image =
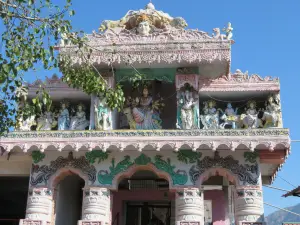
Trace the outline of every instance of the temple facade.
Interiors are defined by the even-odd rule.
[[[21,118],[15,130],[0,138],[0,144],[2,153],[0,166],[1,176],[13,179],[21,176],[29,186],[17,199],[25,199],[19,205],[20,225],[188,225],[265,225],[262,184],[271,184],[290,152],[289,130],[283,128],[281,108],[279,79],[261,76],[231,69],[231,48],[233,44],[233,29],[230,23],[223,29],[213,28],[212,34],[198,30],[186,29],[188,23],[181,17],[173,17],[157,9],[150,3],[143,9],[130,11],[118,21],[105,20],[98,31],[87,36],[89,45],[96,49],[90,54],[90,59],[112,89],[116,84],[122,84],[126,102],[121,112],[108,107],[105,97],[86,94],[81,90],[70,87],[55,75],[44,82],[38,80],[29,84],[29,99],[33,99],[40,85],[49,90],[53,103],[51,108],[38,115]],[[64,42],[58,48],[60,55],[70,55],[75,68],[80,67],[83,59],[76,55],[76,47]],[[143,85],[133,88],[131,78],[136,72],[143,75]],[[7,187],[5,196],[13,195]]]

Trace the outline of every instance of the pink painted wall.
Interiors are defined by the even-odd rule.
[[[123,201],[161,201],[165,200],[170,201],[175,199],[175,193],[174,193],[167,191],[162,191],[152,190],[154,191],[148,190],[138,190],[134,191],[119,191],[113,192],[113,199],[112,218],[112,222],[113,222],[118,212],[119,212],[120,217],[119,218],[121,222],[124,217],[123,212],[124,214],[123,205]],[[167,193],[167,196],[165,196],[165,193]],[[120,225],[124,223],[119,223]]]
[[[123,201],[154,201],[171,200],[175,200],[175,193],[166,191],[146,190],[135,191],[119,191],[113,192],[112,222],[115,218],[118,212],[120,216],[119,219],[120,222],[123,221],[124,215],[123,205]],[[214,190],[210,191],[204,191],[204,200],[212,200],[212,213],[213,225],[225,225],[225,211],[226,203],[225,199],[224,192],[220,190]],[[165,193],[169,194],[166,198]],[[118,223],[121,225],[124,223]]]
[[[205,191],[204,194],[204,200],[212,200],[212,213],[213,225],[225,225],[225,218],[226,218],[225,214],[226,210],[225,211],[226,203],[224,193],[222,190],[213,190],[209,191]]]

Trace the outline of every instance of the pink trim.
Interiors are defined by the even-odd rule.
[[[230,171],[226,169],[222,168],[211,168],[207,170],[202,174],[201,174],[196,184],[196,186],[198,186],[202,185],[204,181],[208,180],[210,177],[220,175],[218,176],[222,176],[226,178],[230,181],[236,186],[239,184],[239,181],[237,177]]]
[[[173,181],[169,174],[165,172],[163,172],[159,170],[153,165],[152,164],[148,164],[146,165],[135,165],[131,166],[128,170],[123,172],[114,177],[112,184],[114,190],[117,190],[120,181],[125,178],[129,178],[134,174],[139,171],[144,170],[151,171],[153,172],[160,178],[166,179],[169,183],[169,188],[171,189]]]
[[[70,175],[77,175],[82,178],[85,182],[85,186],[87,186],[88,182],[88,177],[84,174],[83,174],[81,170],[72,168],[63,168],[59,170],[54,174],[50,177],[48,185],[48,188],[52,188],[54,189],[60,181],[64,179],[66,177]]]

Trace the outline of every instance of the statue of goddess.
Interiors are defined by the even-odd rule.
[[[231,103],[227,103],[227,107],[224,112],[220,109],[219,109],[223,114],[221,118],[221,119],[225,121],[220,125],[220,128],[225,128],[225,125],[231,125],[232,129],[236,129],[236,123],[238,119],[237,112],[238,108],[235,109],[237,110],[234,110]]]
[[[75,115],[71,119],[70,126],[70,130],[84,130],[89,126],[89,122],[90,121],[86,120],[86,115],[84,111],[84,105],[80,103],[77,107],[77,111]]]
[[[147,87],[145,86],[143,89],[143,96],[140,98],[136,98],[136,106],[133,107],[132,111],[132,115],[134,120],[136,124],[135,128],[139,130],[143,129],[147,130],[148,129],[161,129],[161,120],[158,112],[154,109],[152,107],[153,100],[151,96],[149,96],[149,92]]]
[[[208,100],[210,101],[204,103],[204,107],[203,112],[204,114],[200,116],[203,126],[204,126],[203,129],[218,129],[219,127],[219,111],[215,108],[216,102],[212,100]]]
[[[245,109],[246,113],[247,114],[242,114],[240,118],[241,124],[242,122],[241,127],[243,127],[247,129],[250,128],[257,128],[258,123],[257,119],[257,115],[258,113],[256,109],[256,102],[253,100],[251,100],[247,102],[247,108]]]
[[[198,99],[194,99],[193,96],[193,92],[192,92],[187,89],[185,91],[180,93],[178,102],[177,123],[177,128],[182,129],[195,129],[199,128],[199,120],[198,109],[196,106],[197,102],[198,104]]]
[[[106,98],[102,98],[101,101],[99,98],[95,98],[94,111],[95,109],[95,126],[96,130],[110,130],[112,125],[111,119],[109,114],[110,112],[106,104]]]
[[[231,39],[233,35],[232,30],[233,32],[233,29],[231,23],[229,22],[226,29],[226,26],[224,29],[223,27],[223,31],[227,32],[226,33],[226,38],[227,40],[231,40]]]
[[[67,109],[68,105],[68,102],[64,101],[62,101],[61,104],[61,108],[59,112],[58,121],[58,130],[67,130],[69,129],[70,121],[69,114],[69,110]]]

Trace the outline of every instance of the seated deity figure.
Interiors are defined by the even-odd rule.
[[[69,128],[70,123],[69,110],[67,109],[68,105],[68,102],[64,101],[62,101],[61,104],[61,108],[59,112],[58,119],[58,130],[68,130]]]
[[[112,121],[111,121],[109,109],[106,103],[106,98],[102,98],[101,101],[99,98],[95,98],[94,111],[95,109],[95,126],[96,130],[110,130],[112,125]]]
[[[241,123],[241,127],[248,129],[249,128],[257,128],[258,123],[257,119],[257,115],[258,113],[256,109],[256,102],[252,100],[249,100],[247,104],[247,108],[245,109],[246,113],[241,115],[240,119]]]
[[[37,126],[36,130],[39,131],[46,131],[51,130],[57,125],[57,121],[55,120],[54,115],[52,112],[45,112],[41,114],[41,115],[37,120]]]
[[[222,109],[218,109],[224,114],[221,117],[222,121],[223,119],[224,121],[220,126],[221,129],[224,129],[226,125],[231,125],[232,130],[233,129],[236,129],[236,123],[238,119],[237,112],[238,108],[237,108],[234,110],[231,103],[227,103],[227,107],[223,113]]]
[[[204,125],[203,129],[218,129],[219,127],[219,111],[215,108],[216,102],[212,100],[208,100],[210,101],[204,103],[203,115],[200,116],[202,124]]]
[[[75,115],[71,119],[70,126],[70,130],[84,130],[89,126],[89,122],[90,121],[86,120],[86,113],[84,111],[84,105],[80,103],[77,107],[77,111]]]
[[[131,114],[132,112],[132,118],[135,123],[135,129],[141,130],[143,129],[147,130],[152,129],[161,129],[161,122],[162,122],[160,118],[159,113],[153,106],[153,100],[151,96],[149,96],[149,92],[147,87],[145,86],[143,89],[143,93],[142,97],[138,98],[135,99],[135,104],[134,102]],[[130,122],[130,117],[129,119],[129,124]]]
[[[148,36],[150,33],[151,29],[150,25],[148,21],[144,21],[140,22],[137,28],[137,33],[144,36]]]
[[[258,119],[260,119],[261,120],[260,127],[267,128],[276,127],[278,126],[279,118],[278,114],[279,115],[281,111],[280,106],[278,101],[276,101],[272,95],[269,95],[268,99],[265,103],[265,109],[259,112],[258,115]]]
[[[180,92],[178,97],[179,97],[178,101],[177,122],[177,128],[182,129],[195,129],[199,128],[198,107],[197,108],[198,99],[194,99],[193,96],[193,92],[186,88],[185,92]]]

